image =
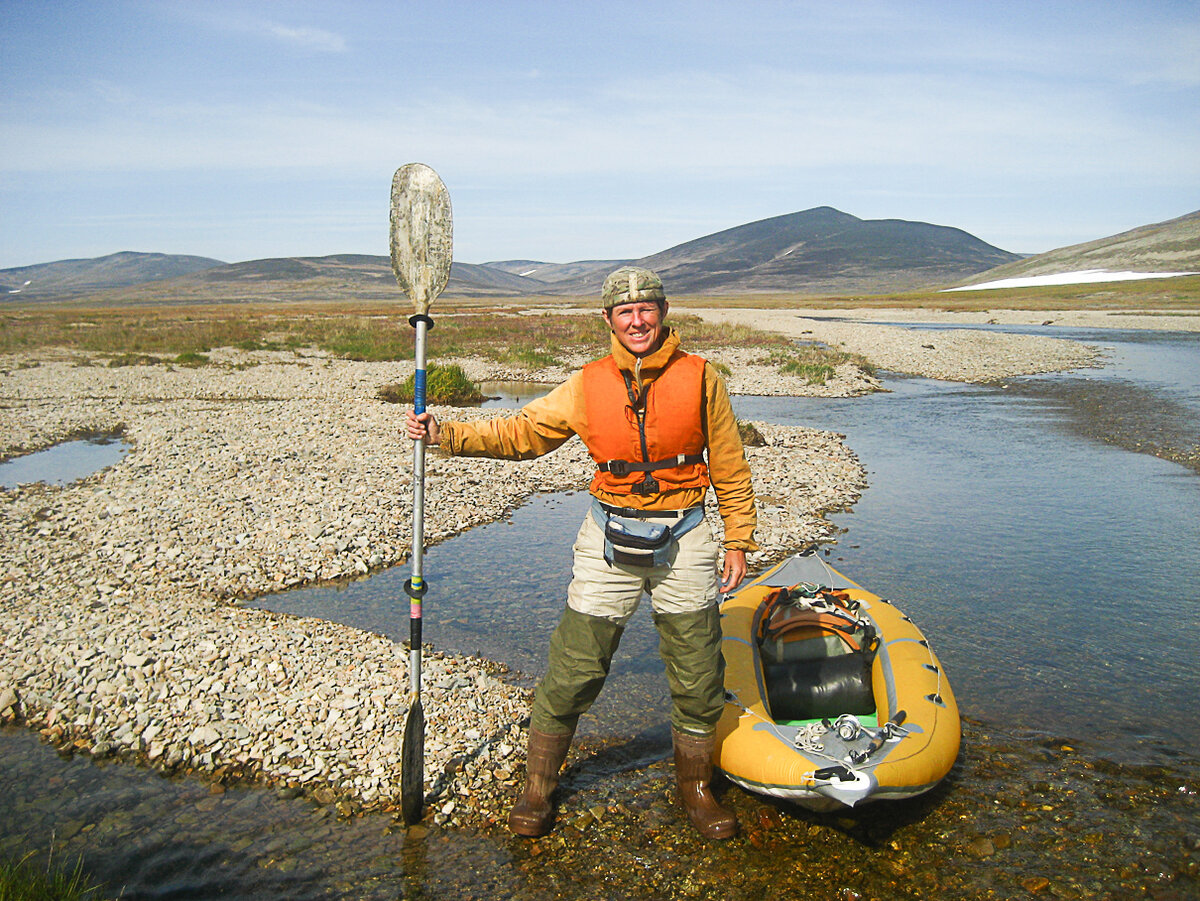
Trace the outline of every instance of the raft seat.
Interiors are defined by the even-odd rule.
[[[857,629],[848,630],[842,621],[815,616],[810,611],[781,609],[759,642],[767,704],[775,722],[810,721],[833,717],[846,713],[861,717],[876,713],[871,674],[874,647],[870,636]]]

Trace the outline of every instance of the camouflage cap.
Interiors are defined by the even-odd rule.
[[[664,301],[666,297],[661,279],[653,272],[647,269],[629,266],[624,266],[610,274],[605,280],[602,294],[603,310],[610,310],[617,305],[644,301],[653,302]]]

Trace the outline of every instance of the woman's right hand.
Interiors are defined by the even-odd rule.
[[[409,410],[406,415],[406,425],[408,437],[415,441],[423,439],[430,445],[438,445],[440,441],[440,430],[436,419],[432,413],[427,411],[418,416],[413,410]]]

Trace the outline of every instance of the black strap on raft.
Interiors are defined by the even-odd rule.
[[[817,770],[813,774],[814,779],[821,781],[826,781],[831,782],[835,779],[841,782],[854,781],[856,777],[854,772],[843,765],[836,765]]]

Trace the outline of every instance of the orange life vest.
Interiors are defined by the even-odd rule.
[[[583,388],[587,424],[585,444],[599,468],[590,487],[617,495],[658,494],[681,488],[707,487],[710,482],[702,454],[707,444],[703,419],[704,359],[681,351],[674,353],[656,378],[643,385],[643,394],[638,397],[636,384],[628,384],[612,355],[583,367]],[[627,470],[621,462],[637,465],[660,463],[651,470],[639,469]],[[659,482],[657,491],[646,491],[647,478]],[[639,407],[643,418],[639,425]]]

